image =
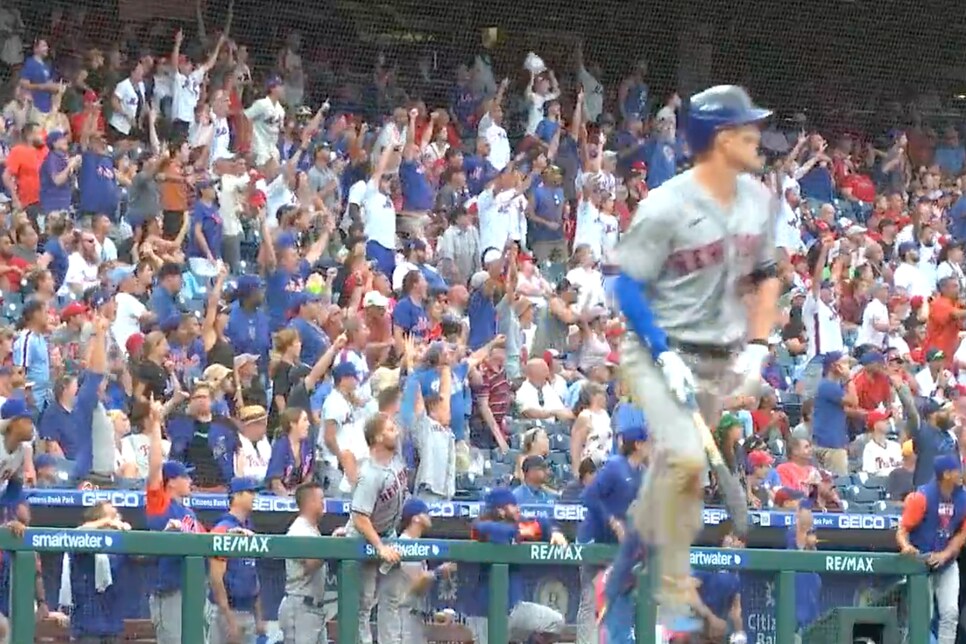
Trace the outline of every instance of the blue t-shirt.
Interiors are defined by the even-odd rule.
[[[531,243],[551,241],[560,241],[563,237],[562,221],[565,198],[563,187],[551,187],[542,183],[533,190],[532,195],[534,206],[534,214],[542,219],[557,223],[558,227],[553,229],[531,220],[528,224],[528,239]]]
[[[412,161],[403,161],[399,168],[399,175],[403,198],[403,209],[407,211],[428,211],[433,209],[435,196],[433,187],[427,175],[424,167],[421,163]]]
[[[42,211],[46,213],[58,210],[67,210],[71,204],[72,183],[69,176],[61,185],[55,184],[54,177],[62,172],[67,168],[69,160],[66,153],[52,150],[45,158],[40,167],[40,181],[41,185],[40,196],[40,203]]]
[[[270,322],[271,332],[275,332],[284,326],[292,306],[292,294],[302,292],[311,268],[307,260],[302,259],[295,272],[291,272],[279,266],[266,277],[265,303]]]
[[[206,254],[198,242],[195,235],[195,227],[200,224],[202,232],[212,256],[216,260],[221,258],[222,252],[222,220],[215,204],[206,204],[199,199],[195,204],[192,213],[192,230],[189,236],[188,249],[188,256],[194,258],[207,258]]]
[[[813,199],[823,203],[831,203],[834,198],[834,184],[832,175],[829,169],[820,165],[815,165],[809,172],[799,179],[802,196],[808,199]]]
[[[734,602],[735,597],[739,594],[741,587],[740,577],[735,571],[727,570],[697,570],[694,575],[701,583],[698,590],[700,598],[712,613],[720,619],[727,619]],[[737,628],[742,625],[733,625]]]
[[[394,326],[401,328],[405,333],[410,334],[417,338],[424,338],[429,329],[429,322],[427,314],[424,308],[407,296],[399,301],[393,311],[392,317]]]
[[[51,238],[46,243],[44,247],[44,252],[50,255],[52,259],[48,266],[52,274],[57,290],[61,287],[65,279],[68,266],[68,256],[58,238]]]
[[[814,443],[817,447],[830,448],[845,448],[849,442],[847,427],[847,420],[842,401],[845,391],[845,386],[840,382],[829,379],[823,379],[818,386],[814,401],[813,434]]]
[[[450,105],[455,116],[460,126],[464,129],[469,129],[473,126],[471,122],[476,113],[479,102],[470,87],[456,84],[451,90]]]
[[[118,190],[113,160],[110,156],[89,151],[82,153],[82,162],[78,176],[79,198],[79,208],[80,212],[107,214],[113,219],[118,206]]]
[[[647,168],[647,183],[649,188],[654,189],[673,177],[676,172],[676,156],[674,142],[653,138],[644,146]]]
[[[320,327],[300,317],[295,317],[289,325],[299,333],[301,344],[300,361],[307,365],[314,365],[321,357],[329,347],[329,342],[328,337]]]
[[[496,177],[499,173],[492,165],[489,160],[475,155],[466,155],[463,161],[463,168],[467,178],[467,184],[470,194],[474,196],[479,195],[485,189],[486,185]]]
[[[471,411],[471,393],[468,381],[469,366],[467,362],[462,362],[452,367],[451,375],[450,426],[457,441],[465,437],[467,420]],[[439,373],[435,368],[419,368],[412,374],[420,384],[421,393],[424,398],[432,394],[438,394],[440,386]]]
[[[959,146],[955,147],[941,146],[936,149],[934,159],[944,173],[952,175],[958,175],[962,172],[964,164],[966,164],[966,148]]]
[[[634,149],[631,153],[618,159],[618,168],[625,174],[630,171],[633,164],[637,162],[647,162],[647,145],[641,145],[641,139],[636,135],[628,131],[619,131],[615,138],[615,145],[618,150],[624,151],[628,149]]]
[[[21,80],[26,80],[32,84],[44,84],[52,81],[52,72],[49,64],[41,61],[32,56],[25,61],[20,76]],[[52,92],[44,90],[32,90],[31,93],[34,106],[41,112],[45,114],[50,112],[52,108]]]
[[[482,289],[477,289],[471,293],[467,307],[467,314],[470,324],[468,343],[470,349],[474,351],[482,347],[495,338],[497,334],[497,311],[492,299],[483,293]]]
[[[534,135],[543,142],[549,144],[560,127],[560,123],[546,118],[539,122],[535,130]]]

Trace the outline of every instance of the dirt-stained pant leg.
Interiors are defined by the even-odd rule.
[[[688,600],[690,570],[690,548],[702,527],[703,488],[707,481],[708,465],[701,436],[693,421],[691,412],[678,402],[668,388],[660,369],[635,339],[629,338],[622,349],[623,369],[622,376],[630,386],[636,403],[640,405],[648,422],[653,442],[651,463],[632,512],[635,526],[645,540],[656,547],[655,560],[662,582],[657,599],[663,608],[673,612]],[[719,419],[724,392],[733,391],[738,379],[727,369],[729,361],[682,354],[682,358],[698,380],[697,403],[708,425],[713,427]]]

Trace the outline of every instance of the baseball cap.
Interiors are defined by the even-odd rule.
[[[99,288],[92,293],[90,297],[90,304],[95,309],[99,308],[113,300],[113,293],[108,290],[103,288]]]
[[[261,279],[255,275],[243,275],[238,278],[235,291],[238,297],[243,298],[245,297],[262,286]]]
[[[844,358],[846,354],[840,351],[832,351],[823,355],[823,371],[827,372],[830,367]]]
[[[88,311],[87,306],[81,302],[76,301],[69,304],[63,308],[60,314],[60,317],[64,322],[78,315],[85,315]]]
[[[212,364],[205,369],[202,375],[202,379],[210,383],[216,383],[226,378],[226,377],[233,372],[222,364]]]
[[[65,138],[65,133],[58,130],[56,130],[49,133],[46,138],[46,143],[47,147],[53,147],[56,143]]]
[[[934,471],[937,479],[941,478],[944,473],[951,471],[958,471],[962,469],[962,462],[958,457],[950,454],[945,454],[936,458],[934,465]]]
[[[21,398],[10,398],[0,406],[0,420],[7,421],[11,421],[20,418],[32,418],[31,414],[25,400]]]
[[[898,250],[898,254],[900,259],[907,253],[916,250],[917,246],[915,242],[908,241],[900,243]]]
[[[164,462],[162,466],[162,478],[164,482],[179,478],[189,478],[194,468],[187,466],[181,462],[168,460]]]
[[[389,299],[378,291],[373,290],[366,293],[363,299],[363,307],[372,307],[387,308],[389,303]]]
[[[489,263],[500,260],[503,256],[503,252],[495,247],[489,247],[483,251],[482,256],[482,263],[484,266]]]
[[[407,524],[415,517],[424,514],[429,514],[429,507],[426,502],[421,499],[414,497],[412,497],[405,502],[402,511],[402,521],[403,525]]]
[[[244,492],[256,492],[259,487],[255,479],[248,477],[235,477],[231,479],[228,488],[228,494],[232,495]]]
[[[471,276],[470,283],[470,289],[478,289],[482,287],[489,279],[489,273],[486,271],[478,271]]]
[[[619,433],[622,440],[627,441],[648,441],[649,435],[647,427],[642,425],[630,425],[622,428]]]
[[[903,442],[901,447],[902,451],[903,458],[911,456],[915,454],[915,447],[913,442],[911,439]]]
[[[247,363],[252,362],[258,362],[259,356],[249,353],[245,353],[235,356],[233,362],[235,369]]]
[[[774,462],[774,457],[768,452],[764,450],[756,450],[747,455],[748,461],[751,467],[755,468],[765,466],[771,466]]]
[[[116,286],[120,284],[124,280],[134,275],[135,270],[133,266],[118,266],[111,270],[109,274],[109,281]]]
[[[884,364],[885,361],[882,353],[873,349],[872,351],[868,351],[863,354],[860,360],[860,364],[864,366],[873,365],[879,365]]]
[[[125,347],[128,354],[135,353],[140,350],[144,343],[145,337],[140,333],[134,333],[129,336],[125,343]]]
[[[717,430],[726,430],[735,427],[739,427],[743,426],[742,422],[734,415],[729,413],[724,413],[721,417],[717,425]]]
[[[775,494],[774,501],[775,506],[780,507],[790,501],[801,500],[805,496],[802,491],[784,487],[778,490]]]
[[[346,361],[335,366],[332,371],[333,381],[338,382],[345,378],[352,377],[350,378],[358,379],[358,371],[353,363]]]
[[[876,423],[888,420],[891,418],[891,411],[876,409],[869,412],[866,417],[867,425],[869,428],[873,428]]]
[[[546,470],[547,464],[543,457],[538,455],[532,455],[525,458],[521,466],[522,471],[526,473],[533,469],[541,468]]]
[[[494,488],[485,496],[484,501],[485,505],[489,508],[495,509],[519,504],[509,488]]]

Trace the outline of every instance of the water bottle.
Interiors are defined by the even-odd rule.
[[[385,575],[389,573],[395,566],[395,564],[388,562],[382,562],[378,569],[380,574]]]

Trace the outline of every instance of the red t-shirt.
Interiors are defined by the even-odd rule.
[[[17,195],[22,206],[26,206],[39,203],[40,199],[40,167],[48,152],[47,146],[39,148],[24,143],[14,146],[7,157],[6,168],[15,179],[17,186]]]
[[[887,405],[891,402],[893,393],[891,380],[884,373],[873,375],[863,368],[853,379],[860,408],[869,411],[877,408],[881,405]]]

